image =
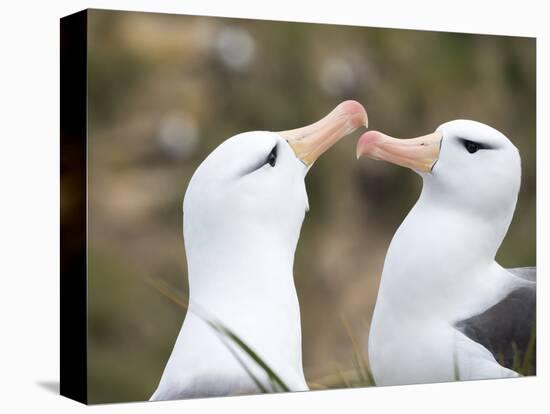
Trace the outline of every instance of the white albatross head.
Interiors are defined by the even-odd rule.
[[[256,271],[263,272],[274,266],[280,266],[280,262],[292,262],[302,222],[308,207],[308,202],[304,179],[309,169],[318,157],[344,136],[367,124],[367,114],[362,105],[354,101],[347,101],[340,104],[324,118],[310,125],[293,130],[278,132],[259,131],[242,133],[229,138],[215,149],[200,165],[190,181],[184,200],[184,235],[189,267],[190,288],[209,281],[197,282],[192,276],[193,270],[199,268],[209,275],[220,273],[220,262],[241,270],[257,265]],[[215,258],[221,258],[217,264]]]
[[[424,183],[424,191],[439,202],[444,203],[449,207],[466,210],[470,213],[488,217],[494,216],[498,211],[514,212],[521,181],[521,162],[519,152],[509,139],[496,129],[479,122],[468,120],[455,120],[440,125],[432,134],[410,139],[396,139],[376,131],[369,131],[362,135],[357,144],[357,156],[366,155],[374,159],[383,160],[413,169],[422,176]]]
[[[455,327],[456,322],[478,314],[492,306],[505,295],[508,281],[503,270],[494,260],[513,216],[521,181],[521,164],[518,150],[502,133],[482,123],[466,120],[456,120],[442,124],[432,134],[410,139],[396,139],[375,131],[364,133],[357,142],[357,156],[365,155],[412,169],[422,177],[423,187],[420,197],[394,234],[386,255],[369,337],[369,361],[377,384],[386,385],[450,381],[479,367],[486,369],[489,358],[476,347],[471,347]],[[497,376],[503,374],[495,361]]]

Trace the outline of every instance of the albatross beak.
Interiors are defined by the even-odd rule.
[[[408,139],[400,139],[394,138],[376,131],[368,131],[360,137],[357,143],[357,159],[364,155],[373,159],[386,161],[421,172],[431,172],[439,157],[442,138],[442,133],[438,131],[424,136]]]
[[[296,155],[306,166],[310,166],[315,162],[317,158],[343,137],[353,132],[359,127],[368,125],[368,119],[366,111],[362,105],[355,101],[346,101],[341,103],[330,113],[320,120],[310,125],[301,128],[285,131],[277,132],[287,141],[294,151]]]

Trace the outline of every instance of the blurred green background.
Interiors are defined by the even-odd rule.
[[[182,238],[182,200],[190,177],[205,156],[226,139],[239,132],[251,130],[285,130],[301,126],[321,118],[342,100],[355,98],[367,107],[370,128],[408,138],[431,132],[441,123],[458,118],[474,119],[494,126],[510,138],[520,150],[523,163],[522,188],[515,217],[497,259],[505,266],[534,265],[536,256],[535,233],[536,178],[535,81],[535,40],[527,38],[187,16],[92,10],[89,14],[89,394],[90,403],[148,399],[156,387],[183,320],[184,311],[149,285],[147,280],[164,284],[183,299],[187,293],[186,261]],[[409,170],[365,159],[355,161],[355,143],[360,131],[340,142],[317,162],[306,178],[311,208],[305,219],[295,259],[295,277],[302,313],[304,367],[307,381],[331,387],[339,384],[338,376],[354,368],[354,353],[350,331],[366,359],[367,335],[385,252],[393,234],[420,193],[420,178]]]

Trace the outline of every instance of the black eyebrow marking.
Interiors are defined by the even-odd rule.
[[[254,172],[258,170],[267,164],[269,155],[273,150],[273,149],[277,148],[277,143],[264,158],[251,166],[245,169],[239,173],[239,177],[241,178]]]
[[[250,166],[242,171],[239,172],[239,177],[243,177],[252,173],[263,167],[263,166],[267,164],[267,158],[266,160],[256,163],[251,166]]]
[[[477,145],[478,145],[479,149],[481,150],[485,149],[486,150],[495,149],[495,147],[484,143],[481,143],[471,139],[461,138],[463,137],[459,137],[457,138],[459,142],[464,145],[465,144],[468,142],[471,142]]]

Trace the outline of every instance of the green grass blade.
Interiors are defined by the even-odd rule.
[[[460,381],[460,370],[458,361],[458,357],[456,349],[455,349],[453,353],[453,361],[454,377],[455,381]]]
[[[199,317],[219,334],[223,336],[219,339],[228,338],[235,344],[257,364],[266,374],[275,392],[287,392],[291,390],[284,382],[257,353],[232,331],[219,322],[216,322],[209,318],[201,314],[194,308],[192,312]],[[188,311],[190,310],[185,300],[180,299],[177,295],[172,292],[171,289],[159,281],[148,278],[143,278],[146,283],[155,289],[160,293],[182,308]],[[253,373],[230,345],[224,339],[223,342],[260,390],[265,393],[270,392]]]
[[[219,336],[222,342],[227,348],[241,366],[259,389],[263,393],[269,393],[269,391],[262,383],[260,379],[256,377],[252,371],[250,370],[246,364],[240,357],[230,344],[227,343],[226,338],[216,327],[211,325],[215,329]]]
[[[219,323],[215,323],[210,321],[207,321],[213,328],[223,333],[229,338],[237,345],[259,366],[265,371],[273,385],[279,389],[274,391],[283,391],[287,392],[291,390],[289,388],[282,380],[257,353],[252,350],[247,344],[232,331],[228,328]]]
[[[359,385],[371,385],[373,381],[372,375],[367,367],[367,363],[364,359],[355,336],[352,331],[351,327],[345,318],[341,315],[341,319],[352,344],[354,361],[354,365],[356,366],[357,374],[359,381]]]
[[[530,337],[524,356],[521,366],[521,371],[522,375],[536,375],[536,365],[535,361],[536,353],[536,325],[533,325]]]

